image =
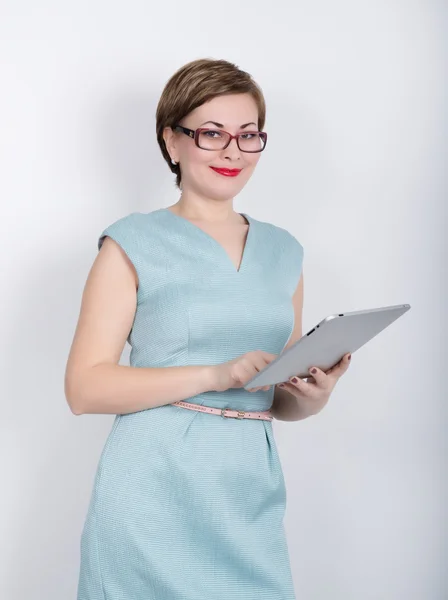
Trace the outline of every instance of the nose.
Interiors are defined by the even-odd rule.
[[[232,139],[227,147],[223,150],[224,158],[225,158],[229,160],[239,160],[241,157],[241,152],[238,147],[236,139]]]

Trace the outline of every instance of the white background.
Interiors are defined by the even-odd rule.
[[[254,177],[235,203],[235,209],[289,229],[305,247],[304,332],[327,314],[409,302],[413,309],[353,356],[352,365],[323,412],[307,421],[274,424],[288,489],[287,529],[297,600],[442,600],[448,597],[447,569],[446,390],[441,373],[445,366],[446,240],[447,208],[446,145],[446,2],[434,0],[305,0],[202,2],[198,0],[164,2],[103,0],[47,1],[16,0],[0,4],[1,254],[1,393],[0,598],[7,600],[68,600],[76,597],[80,536],[99,456],[113,419],[111,415],[72,416],[64,398],[63,375],[87,273],[95,257],[98,234],[111,222],[133,211],[147,212],[177,201],[173,178],[161,157],[155,137],[155,107],[166,80],[185,62],[199,57],[226,58],[251,73],[262,86],[267,100],[269,142]]]

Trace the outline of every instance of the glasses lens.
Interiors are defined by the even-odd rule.
[[[258,152],[264,149],[265,143],[265,137],[263,133],[257,132],[248,132],[239,135],[239,146],[240,150],[248,152]]]
[[[198,144],[200,148],[208,150],[219,150],[225,147],[228,142],[229,138],[228,134],[224,132],[219,130],[208,129],[200,131],[198,138]]]

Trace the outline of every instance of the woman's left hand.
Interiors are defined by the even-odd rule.
[[[291,377],[289,382],[279,383],[278,387],[287,391],[297,399],[301,409],[309,415],[313,415],[318,413],[325,407],[334,388],[339,379],[347,370],[350,364],[351,354],[347,353],[336,365],[326,372],[324,372],[316,367],[310,368],[310,377],[305,381],[297,377]]]

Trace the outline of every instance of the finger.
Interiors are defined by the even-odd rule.
[[[312,384],[308,383],[304,381],[300,378],[296,376],[292,376],[288,382],[288,384],[292,385],[294,389],[297,389],[301,394],[305,395],[309,395],[312,390]]]
[[[252,379],[254,377],[270,363],[277,355],[272,354],[265,352],[259,353],[256,357],[251,359],[247,358],[243,359],[239,364],[243,370],[247,373],[249,379]],[[251,388],[247,391],[254,392],[261,390],[268,391],[271,386],[259,386],[254,388]]]
[[[262,355],[257,355],[254,360],[253,365],[257,370],[257,371],[261,371],[263,369],[269,364],[276,358],[276,355],[265,353]]]
[[[312,367],[311,369],[310,367],[310,372],[315,381],[316,385],[319,387],[324,388],[324,389],[328,387],[328,378],[327,374],[320,369],[316,367]]]
[[[351,357],[351,353],[346,353],[340,361],[329,370],[325,373],[328,375],[332,375],[338,377],[340,377],[348,368],[350,364]]]
[[[293,385],[287,382],[283,382],[278,384],[275,386],[283,390],[287,391],[292,394],[298,389],[293,386]]]
[[[245,354],[243,358],[247,360],[251,363],[261,365],[261,368],[273,361],[279,355],[259,350],[255,351],[252,351]]]
[[[252,377],[256,375],[262,370],[269,364],[263,356],[257,355],[258,356],[246,357],[242,358],[236,366],[240,367]]]
[[[247,391],[251,391],[255,392],[260,390],[267,391],[269,390],[271,386],[258,386],[260,387],[251,388]]]
[[[257,374],[257,372],[250,363],[246,363],[243,361],[233,365],[232,374],[232,378],[236,384],[244,388],[250,380]],[[252,392],[256,391],[260,386],[256,387],[251,387],[246,391]]]
[[[263,351],[261,351],[261,355],[267,363],[269,363],[273,361],[279,355]]]

